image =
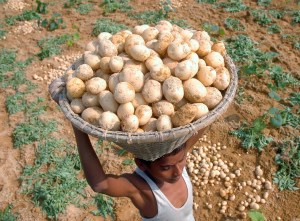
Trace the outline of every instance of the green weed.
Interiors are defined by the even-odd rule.
[[[283,71],[282,67],[281,67],[277,65],[273,65],[273,66],[269,68],[269,73],[271,78],[274,82],[276,88],[282,89],[286,87],[287,86],[300,86],[300,81],[295,78],[290,74]]]
[[[278,127],[285,126],[290,126],[295,128],[299,128],[300,122],[300,116],[292,113],[292,110],[286,106],[283,110],[276,108],[273,107],[268,110],[268,114],[270,122],[271,125],[278,128]]]
[[[170,19],[169,22],[182,28],[186,29],[190,28],[190,26],[187,21],[182,19],[178,19],[174,18],[175,19]]]
[[[277,172],[273,175],[273,182],[277,184],[280,190],[288,189],[289,190],[296,190],[300,189],[296,185],[295,179],[300,177],[300,137],[298,136],[292,139],[288,139],[278,144],[277,148],[278,152],[275,158],[275,161],[278,166],[279,167]]]
[[[224,36],[225,34],[225,30],[219,26],[208,22],[204,22],[202,25],[203,30],[207,31],[210,35],[215,36]]]
[[[129,4],[129,1],[127,0],[104,0],[100,5],[101,6],[104,12],[104,14],[113,13],[119,10],[122,12],[128,12],[132,10],[132,8]]]
[[[284,11],[274,10],[276,9],[272,9],[267,12],[272,16],[272,17],[276,19],[280,19],[284,17],[283,16],[285,15],[285,12]]]
[[[34,119],[31,119],[27,122],[21,123],[17,125],[13,132],[13,143],[15,148],[19,148],[24,145],[32,143],[36,141],[39,141],[46,138],[49,134],[57,130],[57,123],[54,121],[43,121],[37,118],[32,118]]]
[[[292,24],[300,23],[300,10],[298,11],[294,11],[292,14]]]
[[[245,26],[237,19],[233,18],[226,18],[224,22],[225,27],[230,30],[235,31],[243,31],[245,30]]]
[[[7,32],[7,31],[3,29],[3,25],[1,23],[0,25],[0,40],[4,38]]]
[[[49,31],[53,31],[60,28],[65,28],[65,25],[62,17],[61,14],[57,13],[53,13],[52,17],[49,19],[44,19],[41,21],[39,21],[39,25],[45,28]]]
[[[5,19],[5,20],[7,24],[12,26],[13,25],[17,22],[15,21],[25,21],[36,20],[40,20],[41,18],[40,14],[35,11],[31,10],[27,10],[22,13],[22,14],[14,16],[9,17]]]
[[[266,219],[262,212],[256,210],[252,210],[248,212],[248,215],[251,220],[252,221],[265,221]]]
[[[0,211],[0,221],[15,221],[17,220],[17,216],[12,213],[11,211],[12,207],[13,209],[12,204],[8,204],[3,211]]]
[[[239,87],[237,91],[235,99],[238,104],[241,104],[244,100],[245,99],[249,102],[251,102],[255,99],[250,95],[245,95],[245,87]]]
[[[250,8],[244,4],[243,3],[241,0],[230,0],[226,2],[223,2],[217,5],[217,7],[225,8],[224,9],[225,11],[235,13],[233,12],[237,12],[247,10]]]
[[[27,104],[25,98],[24,99],[25,93],[18,92],[13,95],[7,96],[6,99],[6,107],[9,115],[14,114],[21,111],[25,110]]]
[[[295,49],[300,50],[300,42],[294,42],[293,46]]]
[[[47,9],[48,3],[45,3],[38,0],[36,0],[37,5],[36,12],[40,13],[41,14],[45,14],[47,13]]]
[[[219,0],[196,0],[196,2],[200,3],[204,3],[213,4],[217,2]]]
[[[273,139],[274,138],[265,136],[262,132],[266,127],[267,126],[265,122],[265,115],[254,120],[252,125],[249,126],[246,122],[237,130],[232,131],[228,134],[238,137],[242,140],[241,145],[244,149],[255,148],[256,148],[261,152],[269,143],[273,141]]]
[[[108,19],[98,19],[95,24],[93,28],[92,35],[97,36],[102,32],[108,32],[112,34],[114,34],[120,31],[125,29],[129,29],[128,27],[122,24],[117,23],[112,20]]]
[[[291,93],[289,98],[287,99],[291,104],[293,106],[300,106],[300,92],[295,92]]]
[[[266,26],[272,22],[272,19],[269,17],[268,12],[267,10],[261,10],[257,9],[259,10],[251,10],[251,15],[253,16],[253,20],[259,24],[263,26]]]
[[[108,196],[106,196],[102,194],[97,194],[94,198],[94,200],[97,206],[98,210],[95,210],[91,212],[94,215],[98,216],[100,215],[106,218],[106,217],[110,216],[114,218],[115,217],[114,210],[114,202],[112,198]]]
[[[276,25],[278,24],[274,24],[270,26],[267,28],[269,34],[281,33],[281,29],[280,26]]]
[[[84,15],[85,15],[91,12],[93,8],[93,4],[82,4],[78,6],[76,10],[79,14]]]
[[[0,0],[1,5],[2,3],[6,3],[8,1],[6,0]]]
[[[72,45],[74,41],[76,41],[79,37],[80,36],[76,33],[74,34],[66,34],[59,36],[54,36],[43,38],[42,40],[38,41],[38,44],[42,51],[37,54],[40,60],[46,59],[45,58],[60,54],[62,50],[62,46],[66,44],[68,45]]]
[[[71,8],[79,6],[81,4],[82,4],[83,1],[81,0],[68,0],[64,3],[64,7],[67,8]]]
[[[85,179],[78,179],[77,177],[81,169],[80,159],[73,146],[71,146],[60,140],[50,138],[40,143],[39,144],[36,151],[36,157],[34,165],[26,165],[20,178],[22,184],[21,186],[22,192],[32,197],[34,204],[41,207],[49,219],[57,219],[58,215],[63,212],[68,204],[73,204],[80,207],[85,207],[84,199],[86,196],[84,193],[84,189],[87,184]]]
[[[273,0],[257,0],[257,4],[260,6],[268,7],[272,1]]]

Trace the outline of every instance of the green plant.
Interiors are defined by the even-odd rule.
[[[300,11],[294,11],[292,14],[292,22],[293,24],[300,23]]]
[[[208,22],[204,22],[202,25],[203,30],[207,31],[210,35],[217,36],[224,36],[225,34],[225,30],[219,26]]]
[[[62,16],[60,15],[62,14],[57,13],[53,13],[52,17],[49,19],[44,19],[41,21],[39,21],[39,25],[45,28],[49,31],[53,31],[60,28],[64,28],[65,27]]]
[[[229,134],[232,135],[236,136],[242,140],[241,146],[246,149],[252,148],[256,148],[261,152],[265,146],[267,146],[271,141],[272,143],[273,139],[274,138],[265,136],[262,132],[266,127],[267,126],[265,122],[264,123],[266,116],[262,116],[254,120],[252,125],[250,126],[246,123],[245,123],[238,129],[230,132]]]
[[[122,12],[128,12],[132,10],[132,8],[129,4],[128,0],[104,0],[100,5],[101,8],[102,6],[104,13],[104,14],[116,12],[118,10],[120,10]]]
[[[291,109],[287,107],[284,108],[286,109],[281,110],[277,108],[272,107],[268,110],[268,114],[270,119],[270,124],[275,127],[287,126],[291,126],[295,128],[299,128],[300,122],[300,116],[293,114]]]
[[[300,81],[293,77],[291,74],[287,73],[284,72],[282,67],[277,65],[273,65],[273,66],[269,68],[269,73],[271,78],[274,82],[275,83],[275,87],[281,89],[286,87],[287,85],[292,86],[298,86],[300,85]]]
[[[267,10],[261,10],[257,9],[259,10],[251,10],[251,15],[253,16],[253,20],[259,24],[263,26],[265,26],[271,23],[272,21],[272,20],[269,16]]]
[[[300,92],[295,92],[291,93],[289,98],[287,99],[291,104],[293,106],[300,106]]]
[[[4,38],[7,32],[7,31],[3,29],[3,25],[1,23],[0,25],[0,40]]]
[[[237,12],[247,10],[250,8],[244,4],[243,3],[241,0],[230,0],[226,2],[223,2],[217,5],[217,6],[225,9],[225,11],[235,13],[233,12]]]
[[[26,165],[20,178],[21,184],[21,189],[23,193],[32,197],[32,201],[44,211],[49,219],[56,220],[59,214],[63,212],[68,204],[73,204],[80,207],[84,207],[86,203],[84,199],[88,197],[84,194],[84,189],[87,184],[84,178],[80,179],[77,178],[81,168],[80,160],[78,155],[73,146],[68,145],[64,141],[53,138],[49,138],[39,143],[36,152],[36,157],[33,165]]]
[[[78,6],[81,4],[82,4],[82,0],[68,0],[64,3],[64,7],[66,8],[70,8]]]
[[[278,24],[274,24],[270,26],[267,28],[269,34],[280,33],[281,33],[281,29],[280,26],[276,25]]]
[[[274,18],[279,19],[284,18],[282,17],[286,14],[285,13],[284,11],[274,10],[276,9],[272,9],[267,12]]]
[[[49,134],[57,130],[57,126],[55,121],[43,121],[37,118],[33,118],[28,121],[29,122],[20,123],[16,126],[12,133],[13,137],[13,143],[15,148],[19,148],[24,145],[32,143],[36,141],[39,141],[46,138]]]
[[[178,19],[174,18],[175,19],[170,19],[169,22],[182,28],[186,29],[190,28],[190,26],[187,21],[182,19]]]
[[[226,18],[224,22],[225,27],[230,30],[235,31],[244,31],[245,29],[244,25],[238,20],[234,18]]]
[[[108,216],[110,216],[114,218],[115,216],[113,208],[114,206],[114,202],[112,198],[104,195],[102,194],[97,194],[94,198],[94,200],[96,204],[98,209],[93,211],[92,210],[92,214],[98,216],[100,215],[106,218]]]
[[[299,189],[296,185],[295,179],[300,177],[300,136],[293,137],[295,138],[284,140],[284,141],[277,144],[277,152],[278,152],[275,157],[275,162],[278,166],[279,167],[276,173],[273,174],[273,182],[277,184],[280,190],[288,189],[289,190],[297,190]]]
[[[0,211],[0,221],[15,221],[17,220],[17,216],[12,213],[11,210],[13,208],[12,204],[8,204],[3,211]]]
[[[213,4],[217,2],[219,0],[196,0],[196,2],[200,3],[204,3]]]
[[[6,99],[6,107],[9,115],[25,110],[27,104],[25,98],[24,99],[25,94],[20,92],[18,92],[13,95],[7,96]]]
[[[35,11],[29,10],[27,10],[22,13],[22,14],[14,16],[9,17],[5,19],[6,23],[9,25],[14,25],[16,21],[25,21],[36,20],[40,20],[41,18],[40,14]]]
[[[85,15],[92,11],[93,7],[93,4],[82,4],[78,6],[76,10],[79,14],[84,15]]]
[[[251,220],[252,221],[265,221],[266,219],[263,214],[262,212],[256,210],[252,210],[248,212],[248,215]]]
[[[40,0],[36,0],[37,6],[36,12],[40,13],[41,14],[45,14],[47,13],[47,9],[48,3],[41,2]]]
[[[293,46],[295,49],[300,50],[300,42],[295,42]]]
[[[136,162],[132,159],[124,159],[122,162],[123,165],[134,165],[135,163]]]
[[[239,87],[237,91],[237,97],[236,95],[235,99],[238,104],[241,104],[243,101],[245,99],[250,102],[251,102],[255,99],[250,95],[246,95],[245,92],[245,87]]]
[[[272,1],[273,0],[257,0],[257,4],[260,6],[264,6],[265,7],[269,6]]]
[[[37,55],[41,61],[42,60],[45,59],[45,58],[60,54],[62,50],[62,45],[66,44],[70,46],[72,45],[74,41],[76,41],[79,37],[80,36],[76,33],[74,34],[66,34],[59,36],[53,36],[44,38],[38,41],[38,44],[41,49],[41,50]]]
[[[117,23],[112,20],[108,19],[98,19],[95,24],[93,28],[92,35],[97,36],[102,32],[108,32],[112,34],[114,34],[122,30],[127,29],[128,29],[128,27],[122,24]]]

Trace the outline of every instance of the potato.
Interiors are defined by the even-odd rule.
[[[212,67],[215,68],[221,67],[225,66],[224,59],[222,55],[218,52],[213,51],[211,52],[204,57],[204,59],[207,65]]]
[[[152,108],[150,106],[146,105],[141,105],[137,107],[134,114],[138,117],[140,127],[141,126],[142,126],[146,124],[150,119],[152,116]]]
[[[114,92],[116,85],[120,82],[119,78],[119,74],[121,73],[115,73],[111,75],[110,76],[108,80],[108,87],[110,91]]]
[[[175,61],[168,57],[164,57],[166,58],[162,58],[164,59],[162,60],[164,65],[168,66],[170,70],[172,75],[174,75],[176,66],[177,66],[178,62],[179,61]]]
[[[145,74],[149,71],[148,70],[144,62],[134,61],[136,60],[130,59],[126,61],[124,65],[123,69],[128,68],[134,68],[139,70],[144,74]]]
[[[85,91],[85,83],[80,79],[76,77],[75,77],[71,79],[66,83],[66,88],[69,95],[74,98],[81,98]]]
[[[181,30],[183,31],[180,31],[181,36],[182,36],[184,41],[186,42],[190,40],[192,38],[193,34],[194,33],[189,30],[185,29]]]
[[[142,33],[150,27],[149,25],[145,24],[141,25],[138,25],[133,28],[132,33],[138,35],[142,35]]]
[[[203,59],[199,59],[198,64],[199,69],[203,67],[207,66],[205,61]]]
[[[105,130],[115,131],[119,131],[120,129],[121,124],[119,119],[116,114],[113,113],[109,111],[105,111],[100,115],[99,122],[99,126]]]
[[[104,57],[109,57],[116,56],[118,54],[118,50],[116,46],[109,40],[108,39],[104,39],[100,41],[99,42],[98,50],[97,50],[99,55],[103,58]]]
[[[98,45],[98,40],[95,40],[91,41],[86,45],[85,50],[87,51],[96,52]]]
[[[150,74],[151,78],[157,81],[162,82],[166,80],[167,78],[171,76],[171,72],[168,66],[164,65],[162,66],[157,66],[151,70]]]
[[[197,52],[200,47],[200,46],[199,42],[195,39],[190,39],[188,43],[189,47],[190,47],[192,52]]]
[[[160,20],[155,27],[158,31],[159,29],[159,32],[164,31],[171,31],[173,28],[172,24],[168,21],[164,20]]]
[[[197,65],[193,62],[190,60],[186,60],[179,62],[176,68],[175,69],[175,76],[182,80],[182,81],[187,80],[193,77],[198,71],[198,65]]]
[[[106,81],[103,79],[99,77],[94,77],[89,80],[85,82],[86,90],[87,91],[91,93],[92,94],[98,94],[102,91],[106,89],[107,85]]]
[[[150,118],[150,119],[147,124],[146,124],[142,126],[142,130],[145,132],[157,131],[156,123],[157,119],[155,118]]]
[[[119,82],[126,82],[130,83],[133,87],[135,91],[136,92],[140,92],[142,89],[144,85],[144,75],[140,70],[132,68],[124,68],[119,74],[118,76]]]
[[[121,104],[124,103],[131,102],[135,97],[135,90],[133,86],[130,83],[126,82],[121,82],[117,84],[114,91],[114,97],[117,102]]]
[[[89,93],[90,92],[85,92],[82,97],[82,102],[85,107],[88,107],[99,106],[98,97],[97,95]]]
[[[184,96],[184,91],[183,87],[182,82],[179,78],[171,76],[163,82],[162,91],[164,96],[168,101],[172,103],[176,103],[180,101]]]
[[[204,86],[208,86],[212,85],[216,78],[216,72],[213,68],[209,66],[204,66],[206,67],[201,67],[197,73],[197,78]]]
[[[129,55],[133,57],[134,59],[138,61],[142,61],[142,62],[146,60],[150,55],[150,49],[149,49],[144,45],[135,45],[133,46],[128,49],[129,51]]]
[[[226,51],[225,45],[223,41],[217,41],[219,42],[215,42],[212,46],[212,50],[218,52],[223,56],[225,56],[227,52]]]
[[[110,39],[112,35],[111,33],[107,32],[101,32],[98,36],[97,35],[98,43],[101,41]]]
[[[161,67],[163,66],[163,62],[160,57],[156,56],[150,56],[145,62],[145,64],[148,70],[150,70],[150,71],[154,69],[154,68]]]
[[[141,105],[146,105],[148,104],[145,100],[142,94],[140,93],[135,93],[135,97],[133,101],[131,103],[133,104],[134,108],[136,108]]]
[[[139,127],[139,121],[137,116],[133,115],[129,115],[129,116],[123,119],[121,123],[121,127],[122,131],[129,132],[136,132]]]
[[[125,41],[125,37],[120,34],[117,33],[117,34],[111,36],[109,40],[116,46],[118,53],[118,54],[123,52],[124,50]]]
[[[137,45],[145,45],[145,41],[144,40],[141,36],[136,34],[133,34],[129,36],[125,39],[125,43],[124,47],[125,51],[128,55],[130,55],[130,51],[129,50],[132,46]]]
[[[196,106],[192,104],[188,103],[187,103],[176,111],[175,111],[174,115],[171,116],[171,120],[174,127],[177,127],[186,125],[192,122],[196,115],[198,110]]]
[[[85,55],[84,53],[83,60],[84,58],[84,63],[89,65],[93,70],[94,71],[99,69],[100,67],[100,57],[96,54],[90,53],[86,53]]]
[[[211,53],[211,45],[209,41],[205,40],[201,40],[200,42],[199,40],[199,49],[195,52],[197,53],[199,57],[204,57],[210,53]]]
[[[181,107],[188,103],[187,99],[186,99],[183,97],[180,101],[174,104],[174,107],[175,111],[179,109]]]
[[[78,98],[74,99],[73,99],[70,104],[70,106],[73,112],[77,114],[83,113],[81,112],[86,108],[83,104],[82,99]]]
[[[199,59],[198,55],[194,52],[191,52],[186,58],[186,60],[189,60],[193,62],[195,66],[198,66],[197,69],[198,69],[199,66],[198,67],[199,60]]]
[[[196,120],[202,117],[203,116],[207,115],[209,111],[208,107],[204,104],[202,103],[194,103],[194,104],[197,108],[198,109],[195,117],[193,120]]]
[[[157,37],[159,33],[159,31],[154,27],[149,27],[143,31],[141,35],[145,41],[146,42],[150,41],[157,38]]]
[[[151,49],[152,49],[162,57],[164,57],[167,51],[167,49],[170,44],[170,42],[159,40],[157,41],[156,41],[151,45]]]
[[[147,103],[152,103],[157,102],[161,100],[163,95],[162,90],[161,83],[155,80],[150,79],[145,83],[141,93],[142,93],[143,97]]]
[[[109,66],[110,70],[114,73],[120,72],[122,69],[124,65],[124,61],[123,61],[122,57],[118,56],[115,56],[111,57],[111,58],[109,62]]]
[[[229,86],[230,82],[230,74],[228,70],[224,67],[220,67],[216,69],[216,74],[217,72],[216,78],[213,84],[213,86],[217,88],[219,90],[224,90]]]
[[[94,75],[93,69],[87,64],[83,64],[79,66],[78,67],[75,71],[75,76],[80,79],[84,81],[91,79]]]
[[[217,88],[213,87],[207,87],[206,86],[207,94],[204,99],[203,102],[210,110],[214,108],[220,103],[223,98],[222,94],[221,93]]]
[[[120,104],[117,110],[117,116],[118,116],[120,120],[122,120],[130,115],[134,114],[135,109],[132,103],[133,102],[127,102],[129,103]]]
[[[162,131],[171,130],[172,128],[172,124],[171,117],[167,115],[162,115],[157,119],[156,123],[157,131]]]
[[[193,103],[198,103],[202,102],[207,93],[205,86],[198,80],[194,78],[188,80],[183,83],[184,93],[184,97],[189,101]]]
[[[187,43],[183,43],[183,44],[175,42],[173,42],[169,44],[167,51],[168,57],[176,61],[179,61],[185,58],[191,51],[191,50]]]
[[[111,75],[104,72],[100,69],[98,69],[95,73],[94,77],[99,77],[103,79],[107,82],[108,82],[109,78]]]
[[[192,39],[195,39],[200,42],[202,40],[210,41],[211,40],[209,34],[205,31],[197,31],[193,33]]]
[[[98,96],[98,100],[100,104],[104,111],[110,111],[116,113],[118,109],[119,105],[114,98],[114,96],[110,91],[106,90],[105,90],[101,92],[100,93]]]
[[[158,102],[152,104],[152,108],[153,114],[155,117],[158,117],[162,115],[169,115],[169,116],[174,114],[174,105],[168,101],[166,100],[162,100]]]
[[[100,68],[103,72],[107,74],[111,74],[112,72],[112,70],[110,68],[109,62],[110,64],[111,57],[102,57],[100,61]]]
[[[98,126],[99,126],[99,121],[100,117],[103,112],[103,110],[99,107],[89,107],[87,108],[83,111],[81,115],[82,119],[93,125]]]

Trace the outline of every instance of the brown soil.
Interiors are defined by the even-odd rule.
[[[77,26],[81,38],[71,47],[64,49],[62,55],[40,61],[36,58],[26,71],[27,78],[40,85],[26,99],[33,100],[37,95],[46,98],[49,106],[45,119],[60,119],[59,133],[54,135],[67,140],[73,139],[72,131],[69,123],[50,98],[46,89],[49,82],[49,73],[62,74],[64,69],[74,61],[75,57],[82,53],[86,44],[96,37],[91,36],[94,22],[103,16],[102,9],[98,7],[96,1],[93,11],[87,16],[80,15],[73,9],[67,10],[63,8],[64,1],[51,1],[48,10],[48,17],[54,12],[60,12],[67,28],[49,32],[32,24],[17,22],[15,26],[7,27],[8,32],[5,39],[0,40],[1,48],[15,49],[18,54],[18,60],[24,60],[39,52],[37,41],[47,36],[58,35],[65,33],[74,33]],[[238,139],[227,134],[232,130],[238,128],[243,121],[250,122],[266,111],[272,106],[278,105],[268,97],[268,91],[264,81],[256,76],[247,79],[240,79],[239,85],[245,85],[245,80],[248,80],[244,95],[253,97],[255,101],[251,102],[245,99],[241,104],[233,103],[225,114],[206,130],[207,139],[215,144],[219,142],[228,148],[219,150],[222,159],[232,163],[231,171],[241,168],[241,175],[236,179],[236,183],[255,179],[254,169],[259,164],[264,172],[264,179],[272,181],[272,174],[277,170],[274,162],[275,150],[270,146],[259,156],[256,150],[245,151],[241,147]],[[8,115],[5,106],[5,98],[14,93],[14,89],[1,89],[0,98],[0,138],[1,142],[0,151],[0,210],[4,209],[8,203],[13,204],[13,212],[19,214],[19,220],[47,220],[40,208],[34,206],[29,197],[20,193],[20,184],[18,180],[25,165],[34,163],[34,152],[37,144],[26,145],[20,149],[14,149],[12,143],[12,132],[15,127],[24,117],[22,113]],[[199,29],[204,21],[223,27],[224,19],[228,17],[238,18],[246,27],[247,35],[259,43],[260,50],[268,51],[274,51],[280,54],[275,62],[299,79],[300,51],[293,48],[290,42],[284,41],[279,34],[267,34],[267,30],[254,22],[248,12],[241,12],[232,14],[208,4],[199,4],[192,0],[172,1],[177,7],[177,12],[169,16],[187,20],[188,24],[195,29]],[[221,215],[219,203],[225,201],[220,197],[219,192],[223,184],[217,182],[213,185],[194,186],[195,197],[194,201],[200,206],[194,210],[196,220],[240,220],[242,214],[236,209],[239,202],[246,199],[245,192],[247,191],[252,194],[262,194],[263,190],[255,192],[250,187],[235,191],[236,199],[228,202],[226,213]],[[280,191],[273,185],[265,204],[260,204],[261,210],[269,220],[278,220],[279,216],[282,220],[291,221],[300,220],[300,211],[299,207],[300,197],[300,191]],[[116,221],[134,221],[141,220],[137,210],[128,199],[115,199],[116,205]],[[123,166],[121,163],[124,157],[118,157],[109,152],[100,156],[106,171],[119,174],[132,171],[134,166]],[[37,4],[33,1],[10,1],[1,4],[0,13],[0,19],[20,13],[20,10],[35,8]],[[72,205],[67,208],[65,213],[59,216],[59,220],[103,220],[103,218],[92,216],[89,212],[93,208],[79,209]],[[275,20],[285,34],[300,35],[300,25],[291,25],[291,17],[285,16],[282,20]],[[290,134],[299,135],[299,131],[292,128],[279,129],[269,129],[264,133],[272,135],[276,140],[283,140]],[[134,0],[130,4],[138,11],[159,9],[159,1],[148,1]],[[127,17],[125,13],[117,12],[105,16],[130,27],[136,26],[138,22]],[[277,9],[285,9],[300,10],[295,1],[273,1],[270,7]],[[260,8],[255,1],[245,0],[244,3],[254,8]],[[296,89],[288,88],[279,94],[284,97]],[[226,30],[225,38],[239,33]],[[196,146],[210,146],[206,141],[200,141]],[[19,3],[19,7],[14,9],[11,5]],[[86,191],[93,195],[92,190],[88,187]],[[45,80],[34,80],[38,77],[47,79]],[[212,208],[208,209],[207,204],[211,204]],[[32,31],[29,27],[34,27]]]

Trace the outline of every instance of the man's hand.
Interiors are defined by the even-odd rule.
[[[61,78],[58,78],[51,82],[51,84],[49,86],[49,91],[52,99],[57,103],[59,102],[59,95],[63,89],[63,88],[66,84],[65,79],[64,81],[64,77],[59,77]]]

